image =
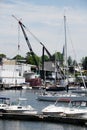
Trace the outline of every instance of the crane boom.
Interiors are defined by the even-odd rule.
[[[21,28],[24,35],[24,37],[26,41],[31,54],[35,62],[36,67],[37,65],[38,71],[39,69],[38,64],[36,58],[35,57],[35,53],[34,53],[30,43],[26,33],[25,32],[24,28],[25,26],[21,23],[23,22],[19,21],[19,24]]]
[[[44,48],[44,49],[47,53],[50,59],[52,58],[52,56],[48,50],[47,49],[41,41],[40,43]]]
[[[29,41],[27,36],[24,30],[23,25],[19,20],[19,23],[23,32],[25,39],[29,48],[31,53],[33,53],[33,51]]]
[[[38,70],[39,70],[39,66],[37,61],[35,57],[35,53],[34,53],[28,38],[26,33],[25,32],[24,28],[26,28],[24,24],[13,15],[11,16],[14,17],[18,22],[21,28],[24,35],[24,37],[26,41],[31,54],[35,62],[35,66],[36,65]]]

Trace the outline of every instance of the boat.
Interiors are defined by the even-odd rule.
[[[27,89],[31,90],[32,88],[29,83],[25,82],[27,83],[23,83],[22,85],[22,89]]]
[[[59,78],[59,82],[60,81],[58,85],[56,84],[57,82],[56,81],[56,75],[55,77],[55,82],[54,86],[51,86],[46,89],[46,91],[66,91],[64,90],[68,91],[69,86],[68,88],[69,84],[69,78],[70,80],[68,73],[68,69],[67,56],[67,47],[66,34],[66,16],[64,16],[64,24],[65,38],[65,43],[63,47],[63,67],[64,65],[63,70],[63,76],[61,72],[61,78]],[[55,65],[55,76],[56,74],[57,76],[56,71],[57,65],[56,67]],[[56,62],[56,58],[55,56],[55,60]]]
[[[53,84],[55,85],[53,86],[49,86],[51,87],[46,88],[46,91],[64,91],[64,90],[68,91],[70,88],[71,90],[71,88],[70,84],[73,83],[75,83],[75,75],[73,78],[71,75],[70,76],[68,71],[69,69],[69,68],[67,60],[68,60],[67,55],[67,44],[66,29],[66,16],[64,16],[64,24],[65,38],[65,43],[63,47],[63,64],[64,68],[63,69],[64,73],[64,77],[62,78],[61,76],[61,78],[64,83],[65,84],[60,85],[62,84],[58,85]],[[82,74],[79,64],[77,64],[79,69],[80,75],[81,75],[80,78],[82,79],[82,83],[80,83],[80,84],[76,90],[76,88],[74,85],[73,89],[75,89],[71,91],[74,93],[87,93],[87,89],[85,80],[83,75]],[[84,87],[83,89],[80,85],[81,85],[82,84],[82,86]]]
[[[73,78],[70,76],[69,75],[68,70],[69,66],[68,68],[67,57],[67,48],[66,33],[66,16],[64,16],[64,22],[65,36],[65,40],[64,51],[63,49],[64,53],[63,51],[64,55],[64,75],[63,79],[62,76],[59,85],[55,85],[52,87],[47,88],[46,91],[57,91],[62,90],[65,92],[61,93],[42,93],[36,97],[38,98],[36,99],[43,101],[55,101],[60,98],[65,99],[68,97],[68,98],[73,100],[77,99],[75,100],[80,99],[87,99],[87,98],[83,92],[84,91],[85,92],[87,92],[87,91],[86,91],[85,90],[87,90],[87,89],[85,85],[85,83],[83,77],[83,75],[82,77],[81,75],[84,86],[86,89],[84,90],[83,91],[80,89],[79,92],[82,92],[81,94],[75,93],[71,93],[74,92],[78,91],[79,90],[75,90],[76,88],[76,86],[73,87],[74,91],[73,89],[72,92],[69,92],[70,89],[72,89],[70,85],[69,87],[69,79]],[[80,86],[77,87],[77,88],[78,89]],[[65,89],[66,91],[67,92],[64,91]],[[82,75],[82,73],[80,74]],[[57,87],[54,87],[55,86]]]
[[[68,81],[64,80],[61,79],[59,84],[56,84],[46,87],[46,91],[66,91],[67,89],[67,82]]]
[[[28,103],[26,101],[28,100],[25,98],[19,98],[17,101],[13,102],[7,107],[6,106],[5,112],[10,113],[18,113],[31,114],[37,114],[37,111],[30,105],[25,104]]]
[[[73,90],[72,89],[72,93],[80,93],[81,94],[82,93],[87,94],[87,88],[86,88],[82,86],[83,87],[78,87],[77,89]]]
[[[86,99],[82,100],[84,99],[71,100],[67,99],[66,98],[67,102],[65,105],[64,103],[60,104],[60,102],[61,100],[56,101],[56,103],[54,104],[49,105],[43,109],[42,108],[42,113],[48,115],[54,115],[58,116],[61,115],[59,116],[73,117],[80,117],[85,118],[83,117],[87,118],[87,100]]]
[[[68,92],[58,93],[50,92],[52,93],[46,92],[42,92],[44,93],[39,93],[41,94],[37,95],[37,100],[42,101],[49,101],[54,102],[59,99],[63,100],[64,101],[65,100],[66,102],[66,98],[74,100],[81,99],[86,99],[87,101],[87,97],[85,95],[74,93],[69,92],[67,93]]]
[[[64,104],[60,101],[63,101],[61,99],[57,100],[54,104],[51,104],[46,107],[43,109],[42,108],[42,113],[48,115],[58,115],[63,114],[65,109],[66,109],[68,105],[71,100],[66,98],[66,103]]]
[[[65,108],[64,114],[65,116],[72,117],[78,117],[76,116],[80,117],[84,117],[87,118],[87,100],[83,99],[85,100],[79,100],[71,102],[69,106],[68,106],[66,110]]]
[[[9,106],[10,102],[10,98],[4,97],[0,97],[0,112],[3,112],[5,108]]]

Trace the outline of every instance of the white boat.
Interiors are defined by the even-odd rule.
[[[0,112],[4,112],[4,108],[5,109],[9,106],[10,102],[10,98],[2,97],[0,97]]]
[[[72,90],[72,93],[80,93],[81,94],[82,93],[87,94],[87,88],[81,87],[77,88],[76,90]]]
[[[27,89],[31,90],[33,88],[29,86],[29,87],[25,85],[24,86],[23,84],[22,89]]]
[[[87,120],[87,100],[69,100],[69,101],[66,105],[62,103],[61,105],[59,102],[57,102],[54,104],[48,106],[43,109],[42,112],[44,114],[53,115],[60,116],[58,115],[63,116],[65,116],[68,117],[66,116],[71,117],[79,117],[86,118]]]
[[[59,100],[57,100],[55,104],[48,105],[48,106],[43,109],[42,110],[43,115],[44,114],[53,115],[57,114],[55,115],[63,114],[65,109],[66,109],[70,101],[69,99],[68,102],[64,104],[59,102]],[[67,103],[68,103],[68,104],[67,105]]]
[[[71,116],[76,117],[81,117],[85,118],[83,117],[87,118],[87,100],[78,100],[80,101],[75,101],[71,102],[67,109],[65,109],[64,114],[66,116],[73,117]]]
[[[18,113],[31,114],[37,114],[37,111],[30,105],[26,105],[26,103],[27,99],[25,98],[19,98],[17,102],[13,102],[12,104],[7,107],[6,106],[5,112],[10,113]]]
[[[31,90],[32,88],[29,83],[25,82],[27,83],[23,83],[22,85],[22,89],[27,89]]]
[[[38,95],[37,96],[37,100],[42,101],[54,101],[55,103],[56,100],[61,99],[61,101],[66,101],[66,98],[74,100],[78,99],[76,100],[81,99],[87,99],[87,97],[85,95],[74,93],[69,92],[71,93],[67,92],[69,93],[65,92],[61,93],[52,93],[44,92]]]

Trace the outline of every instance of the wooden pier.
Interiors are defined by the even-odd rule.
[[[83,126],[81,125],[86,126],[87,126],[87,119],[80,118],[76,117],[72,117],[58,116],[53,116],[40,114],[32,115],[30,115],[26,113],[27,114],[19,113],[0,113],[0,119],[7,120],[17,120],[32,121],[36,121],[45,122],[60,123],[64,123],[78,125]]]

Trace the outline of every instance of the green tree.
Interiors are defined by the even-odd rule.
[[[0,65],[4,64],[2,62],[3,57],[4,58],[6,58],[6,55],[4,54],[0,54]]]
[[[58,61],[60,65],[63,65],[63,55],[59,52],[54,53],[52,56],[52,58],[55,62],[55,58],[57,62]]]
[[[41,62],[40,56],[39,58],[35,53],[33,56],[32,56],[30,52],[27,52],[26,57],[26,63],[34,65],[37,65],[39,66]],[[36,58],[36,62],[35,61]],[[37,64],[35,63],[37,62]]]
[[[46,55],[44,55],[44,61],[49,61],[50,60],[48,56]],[[42,56],[40,57],[41,59],[41,63],[42,61]]]
[[[73,62],[71,56],[69,56],[67,62],[68,62],[68,66],[71,66]]]
[[[0,58],[6,58],[6,55],[4,54],[0,54]]]
[[[20,60],[24,60],[25,58],[20,55],[17,55],[11,59]]]
[[[82,59],[82,63],[83,69],[87,70],[87,57],[83,58]]]
[[[73,64],[72,62],[73,66],[77,66],[78,65],[76,60],[73,60]]]

